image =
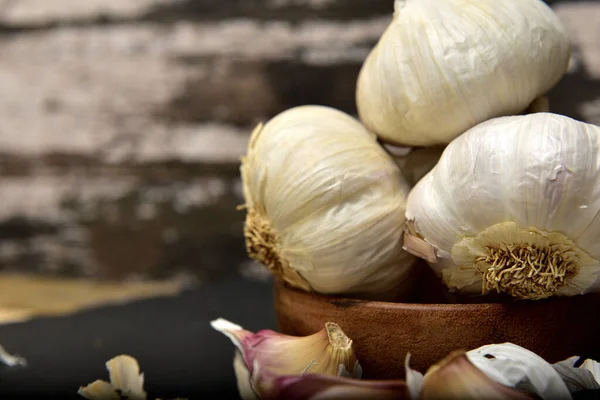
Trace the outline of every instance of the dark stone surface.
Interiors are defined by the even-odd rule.
[[[227,338],[210,327],[209,322],[221,316],[252,331],[275,328],[271,285],[239,280],[232,280],[188,291],[176,297],[141,301],[125,305],[100,308],[61,318],[41,318],[30,322],[0,327],[0,343],[10,352],[27,358],[28,366],[10,368],[0,365],[0,398],[31,397],[81,398],[76,393],[79,387],[98,379],[109,380],[104,363],[118,354],[129,354],[137,359],[144,374],[149,399],[184,397],[191,399],[209,398],[218,394],[224,398],[236,398],[237,392],[232,364],[234,347]]]

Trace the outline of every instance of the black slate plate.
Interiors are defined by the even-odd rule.
[[[171,298],[145,300],[123,305],[104,307],[66,317],[37,319],[29,322],[0,327],[0,343],[11,353],[25,357],[29,364],[25,367],[8,368],[0,365],[0,399],[41,397],[84,399],[76,394],[80,385],[85,385],[97,379],[109,380],[104,363],[118,354],[130,354],[138,360],[146,382],[145,387],[150,399],[184,397],[191,399],[202,398],[238,398],[232,363],[234,347],[226,337],[211,329],[209,321],[221,316],[250,330],[275,329],[276,325],[273,310],[271,284],[238,280],[203,286]]]

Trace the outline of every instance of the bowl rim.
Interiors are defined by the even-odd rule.
[[[590,293],[573,296],[558,296],[540,300],[518,300],[503,302],[458,303],[419,303],[389,302],[374,300],[369,300],[357,299],[341,296],[330,295],[314,292],[308,292],[292,287],[279,279],[274,279],[274,287],[275,293],[282,291],[289,293],[296,297],[301,297],[310,301],[322,303],[325,302],[341,308],[352,308],[359,307],[365,309],[385,309],[411,311],[437,310],[442,311],[471,310],[501,310],[514,307],[552,307],[555,303],[563,304],[567,302],[578,301],[585,299],[595,299],[600,302],[600,293]]]

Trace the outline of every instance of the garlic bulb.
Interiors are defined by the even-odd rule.
[[[407,205],[408,232],[405,236],[405,249],[426,259],[450,289],[466,293],[483,293],[495,291],[523,299],[539,299],[555,295],[574,295],[598,289],[600,244],[600,128],[559,115],[548,113],[538,113],[524,116],[502,117],[485,122],[469,130],[449,144],[438,163],[410,192]]]
[[[374,298],[393,297],[402,288],[414,259],[402,249],[405,202],[409,188],[396,164],[377,143],[375,137],[353,118],[337,110],[320,106],[303,106],[286,111],[275,117],[264,126],[259,125],[253,133],[241,169],[247,212],[245,231],[247,249],[250,256],[266,265],[271,271],[295,287],[329,294],[343,293]]]
[[[551,9],[540,0],[395,0],[393,20],[365,62],[358,79],[356,99],[360,118],[368,128],[390,143],[418,146],[448,143],[463,132],[479,123],[494,117],[519,114],[540,95],[544,94],[558,82],[567,70],[570,54],[570,43],[563,27]]]

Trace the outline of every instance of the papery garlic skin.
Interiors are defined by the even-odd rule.
[[[259,400],[260,398],[254,389],[252,383],[252,378],[249,370],[245,363],[244,358],[240,350],[236,349],[235,352],[233,365],[236,378],[236,382],[239,394],[242,400]]]
[[[414,258],[402,250],[402,232],[404,221],[405,200],[410,189],[391,157],[379,146],[374,135],[367,131],[357,120],[342,112],[324,106],[302,106],[285,111],[254,131],[241,167],[247,213],[245,230],[246,244],[249,255],[266,265],[271,271],[293,286],[328,294],[350,294],[357,297],[389,299],[395,297],[410,271]]]
[[[411,354],[407,353],[404,364],[405,370],[405,380],[408,392],[411,399],[415,400],[419,399],[423,388],[424,382],[424,375],[410,367],[410,360]]]
[[[125,398],[133,400],[147,400],[147,395],[144,389],[144,374],[140,372],[140,368],[137,360],[131,356],[123,354],[113,358],[105,363],[106,367],[109,372],[110,382],[101,380],[97,380],[84,387],[79,387],[78,394],[90,400],[117,400]]]
[[[572,394],[583,390],[596,390],[600,389],[600,366],[595,360],[587,359],[578,367],[574,367],[580,360],[580,356],[573,356],[561,361],[553,364],[552,367],[556,370]],[[594,365],[598,369],[594,370]]]
[[[2,345],[0,345],[0,364],[3,364],[9,367],[22,366],[26,366],[27,362],[25,358],[15,355],[11,354],[6,351]]]
[[[581,368],[587,369],[592,375],[598,384],[600,384],[600,363],[597,361],[590,359],[586,359],[582,365]]]
[[[360,118],[368,128],[385,141],[402,145],[423,146],[447,143],[468,129],[490,118],[521,113],[540,95],[544,94],[558,82],[567,70],[570,54],[570,43],[564,28],[552,10],[540,0],[396,0],[393,20],[366,60],[358,78],[356,99]]]
[[[406,214],[411,228],[404,246],[415,248],[430,264],[450,289],[465,293],[479,294],[494,290],[520,298],[540,299],[554,295],[573,295],[598,290],[600,250],[600,128],[559,115],[548,113],[497,118],[472,128],[449,144],[438,163],[414,188],[409,195]],[[517,257],[525,260],[525,276],[514,268]],[[527,259],[537,266],[538,272],[531,270]]]

